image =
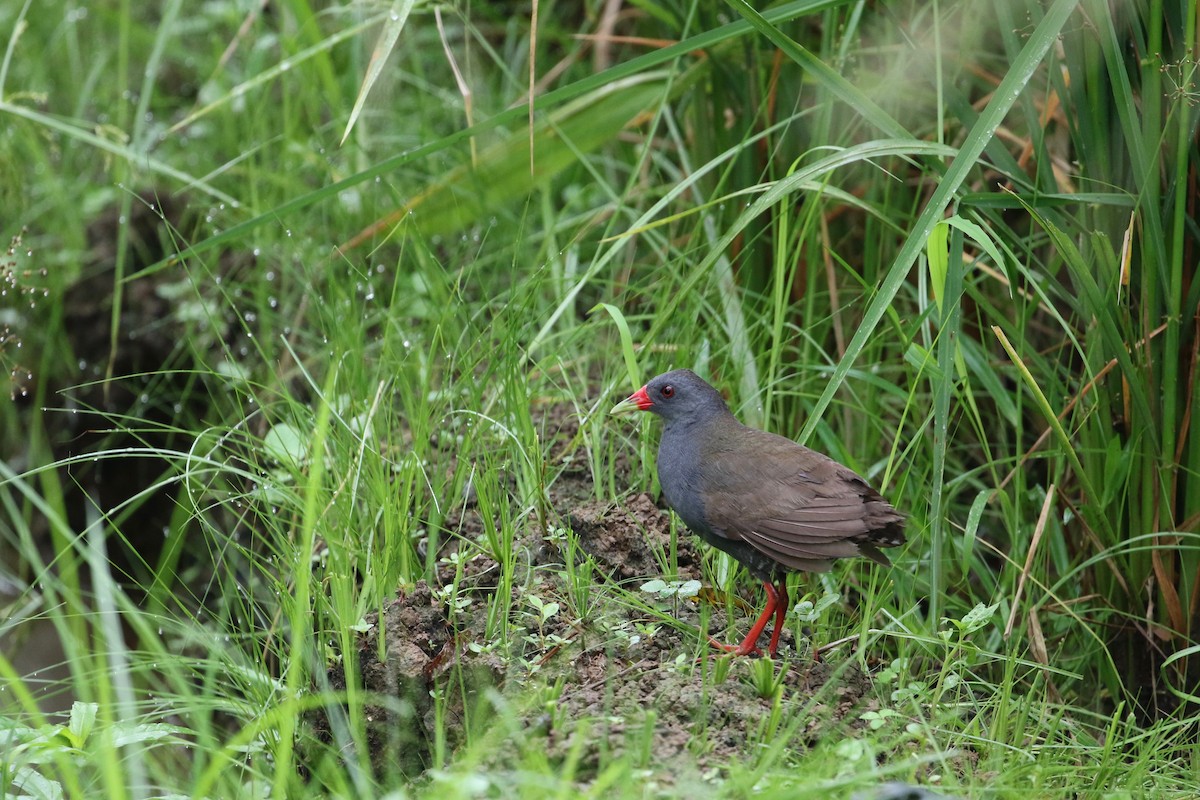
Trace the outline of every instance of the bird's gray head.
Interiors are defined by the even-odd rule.
[[[612,409],[611,414],[624,414],[639,411],[649,411],[658,415],[668,422],[679,420],[699,421],[715,415],[729,414],[729,410],[720,394],[710,385],[689,369],[681,369],[658,375],[645,384],[642,388]]]

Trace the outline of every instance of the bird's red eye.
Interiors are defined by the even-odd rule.
[[[662,388],[660,393],[663,397],[668,399],[672,397],[675,393],[674,387],[671,385],[667,385]]]

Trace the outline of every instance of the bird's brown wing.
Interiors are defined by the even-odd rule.
[[[792,570],[828,571],[833,559],[864,556],[883,564],[890,563],[878,547],[903,543],[902,517],[880,495],[850,469],[825,456],[781,437],[746,427],[738,442],[738,455],[726,454],[721,463],[739,464],[739,470],[709,471],[705,489],[706,514],[714,530],[732,539],[741,540],[778,563]]]

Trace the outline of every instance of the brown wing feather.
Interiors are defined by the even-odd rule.
[[[877,547],[903,543],[902,516],[857,474],[827,457],[776,435],[741,426],[740,436],[728,438],[737,446],[714,443],[709,463],[729,464],[728,470],[707,470],[705,491],[707,517],[714,530],[730,539],[741,540],[784,566],[793,570],[822,571],[830,568],[832,560],[861,555],[886,565],[889,561]]]

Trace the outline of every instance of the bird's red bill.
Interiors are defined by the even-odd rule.
[[[653,404],[648,394],[645,385],[639,389],[639,390],[628,397],[625,402],[635,404],[639,410],[645,411],[649,409]]]
[[[642,388],[619,403],[610,410],[610,414],[617,415],[621,415],[630,414],[650,409],[654,405],[649,396],[645,385]]]

